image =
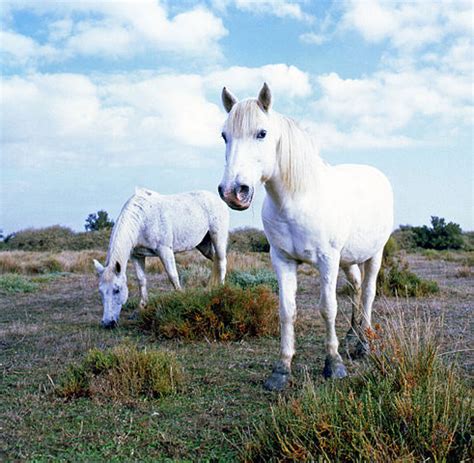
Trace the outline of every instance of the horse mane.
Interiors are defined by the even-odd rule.
[[[149,191],[145,189],[141,189],[137,188],[134,195],[125,203],[113,228],[107,254],[106,267],[108,268],[110,263],[117,260],[121,265],[125,265],[129,257],[131,249],[137,244],[137,239],[143,222],[145,211],[145,206],[150,195]]]
[[[277,161],[283,184],[291,194],[302,191],[314,183],[317,166],[325,162],[319,157],[319,151],[313,138],[293,120],[276,112],[269,113],[274,117],[280,128],[280,137],[277,144]],[[235,137],[253,137],[261,124],[262,110],[256,99],[241,100],[230,113],[226,124]]]
[[[284,185],[290,193],[294,193],[306,190],[310,185],[315,183],[316,170],[321,164],[325,164],[319,155],[319,151],[314,139],[292,119],[276,113],[280,122],[281,135],[277,145],[277,159],[281,177]]]

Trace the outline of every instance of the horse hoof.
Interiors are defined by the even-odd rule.
[[[290,378],[290,369],[284,365],[280,362],[278,362],[273,369],[271,376],[264,382],[264,388],[268,391],[280,391],[284,390],[287,386],[289,382]]]
[[[102,321],[101,323],[101,327],[105,329],[112,329],[116,327],[117,326],[117,322],[115,320],[111,320],[106,322]]]
[[[347,376],[347,372],[345,367],[341,360],[334,360],[326,356],[325,365],[323,371],[323,375],[325,379],[341,379]]]

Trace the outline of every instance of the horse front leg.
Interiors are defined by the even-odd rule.
[[[264,385],[265,389],[273,391],[280,391],[286,387],[289,381],[291,372],[291,364],[295,351],[294,323],[296,318],[296,301],[295,301],[297,286],[297,263],[282,256],[279,252],[271,249],[271,258],[273,266],[277,275],[279,287],[279,310],[281,343],[280,348],[280,359],[276,364],[270,377],[265,381]]]
[[[347,373],[341,357],[338,351],[339,344],[336,333],[335,327],[335,323],[337,312],[336,288],[340,256],[336,255],[322,261],[319,266],[321,283],[320,310],[326,325],[326,350],[327,352],[323,374],[325,378],[341,378],[346,377]]]
[[[164,267],[169,279],[173,286],[175,290],[180,290],[181,286],[179,280],[178,272],[177,271],[175,257],[173,251],[170,247],[163,246],[158,249],[158,255],[163,264]]]
[[[141,256],[132,256],[132,260],[135,270],[137,278],[139,283],[140,293],[140,297],[139,308],[142,309],[145,307],[148,301],[147,284],[146,276],[145,271],[145,257]]]

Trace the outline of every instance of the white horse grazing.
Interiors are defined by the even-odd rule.
[[[271,259],[279,281],[281,344],[280,361],[276,364],[270,377],[265,384],[266,389],[277,390],[284,388],[289,379],[294,348],[294,325],[296,314],[297,265],[304,262],[319,268],[321,285],[320,308],[327,330],[327,353],[323,374],[327,377],[340,378],[346,376],[346,370],[338,350],[335,323],[337,309],[336,284],[340,265],[355,290],[351,334],[358,334],[360,351],[365,351],[364,334],[371,324],[371,311],[375,293],[376,279],[381,263],[383,248],[391,233],[393,224],[393,195],[389,180],[375,168],[362,165],[346,165],[330,166],[320,158],[310,136],[291,120],[271,110],[271,92],[265,83],[257,99],[250,99],[239,102],[225,87],[222,93],[223,104],[228,114],[222,134],[226,144],[226,164],[222,181],[218,189],[221,197],[232,209],[245,210],[251,204],[255,186],[260,182],[264,184],[267,193],[262,210],[264,229],[271,246]],[[359,312],[359,302],[362,295],[363,316]],[[361,263],[366,277],[361,281]]]
[[[145,305],[148,299],[145,272],[145,257],[150,256],[158,256],[161,260],[168,276],[175,289],[180,289],[180,285],[174,257],[174,253],[190,250],[196,248],[207,258],[213,261],[213,269],[211,279],[212,284],[224,283],[226,269],[226,252],[229,224],[229,210],[216,195],[207,191],[198,191],[166,196],[146,189],[137,189],[135,194],[125,203],[113,229],[109,245],[105,268],[95,259],[94,264],[99,275],[99,291],[102,298],[104,311],[101,325],[106,328],[113,328],[117,324],[121,309],[128,297],[126,270],[128,259],[132,258],[140,288],[140,308]]]

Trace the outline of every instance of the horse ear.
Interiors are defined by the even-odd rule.
[[[121,264],[117,261],[116,260],[115,267],[115,271],[117,275],[119,275],[121,271]]]
[[[236,97],[224,87],[221,94],[222,102],[224,107],[228,114],[230,112],[232,108],[238,101]]]
[[[270,109],[272,101],[271,102],[272,98],[270,90],[266,82],[265,82],[258,96],[258,103],[261,108],[266,112]]]
[[[93,259],[93,262],[96,270],[99,276],[103,273],[105,269],[103,265],[95,259]]]

